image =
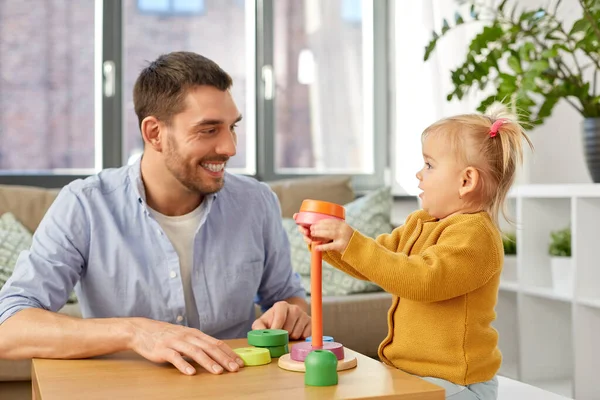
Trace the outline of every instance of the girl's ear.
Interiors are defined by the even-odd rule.
[[[473,193],[478,185],[480,178],[479,172],[476,168],[469,166],[462,171],[461,176],[461,181],[459,191],[459,197],[462,198],[469,194]]]

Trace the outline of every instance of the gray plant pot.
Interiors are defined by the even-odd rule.
[[[600,183],[600,118],[585,118],[582,124],[583,136],[583,145],[587,166],[594,183]]]

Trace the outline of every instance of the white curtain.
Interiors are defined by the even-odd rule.
[[[433,31],[440,33],[444,17],[453,27],[455,12],[460,11],[465,21],[469,19],[468,6],[461,6],[454,0],[422,0],[416,1],[394,0],[392,4],[393,25],[391,42],[393,50],[392,65],[394,104],[390,109],[392,113],[393,139],[392,153],[393,187],[394,193],[414,195],[418,192],[415,174],[422,166],[421,133],[427,126],[441,118],[455,114],[475,111],[481,99],[486,96],[482,93],[475,93],[459,101],[447,102],[446,97],[452,90],[450,71],[464,62],[471,39],[482,30],[483,26],[481,22],[469,22],[446,34],[438,43],[433,55],[427,62],[423,61],[425,48],[432,36]]]

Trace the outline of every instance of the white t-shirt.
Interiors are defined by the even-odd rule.
[[[151,213],[166,234],[178,255],[180,267],[180,275],[182,281],[188,326],[199,326],[199,316],[192,288],[191,276],[193,261],[193,241],[200,224],[206,208],[205,206],[206,202],[204,200],[196,209],[189,213],[181,216],[166,216],[150,208]]]

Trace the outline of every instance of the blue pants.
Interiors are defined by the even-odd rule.
[[[486,382],[479,383],[465,386],[458,385],[442,379],[429,377],[421,377],[421,378],[438,386],[443,387],[446,391],[446,399],[455,400],[496,400],[498,392],[498,382],[496,377]]]

